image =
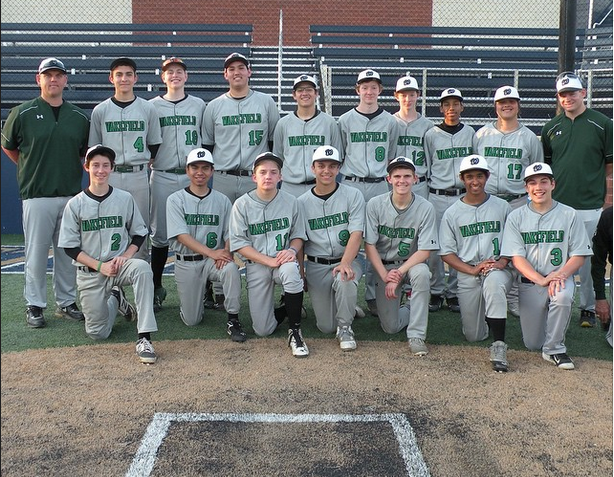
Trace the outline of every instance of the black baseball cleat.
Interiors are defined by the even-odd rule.
[[[85,318],[82,312],[80,311],[75,303],[73,303],[65,307],[58,307],[54,315],[59,318],[66,318],[73,321],[83,321]]]
[[[582,327],[589,327],[591,328],[595,326],[596,322],[596,316],[594,312],[590,310],[581,310],[580,325]]]
[[[429,312],[436,312],[440,310],[442,308],[444,301],[443,297],[440,295],[431,295],[430,301],[429,304]]]
[[[242,327],[239,321],[233,320],[229,320],[227,323],[227,332],[233,342],[246,342],[247,336]]]
[[[446,299],[446,300],[449,310],[455,313],[459,313],[460,311],[460,307],[459,302],[457,297],[450,297]]]
[[[31,328],[42,328],[46,326],[46,323],[44,317],[42,308],[37,306],[29,305],[26,309],[26,319],[27,325]]]

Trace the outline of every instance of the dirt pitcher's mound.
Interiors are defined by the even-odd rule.
[[[498,375],[490,370],[487,347],[464,347],[430,346],[428,357],[412,357],[404,342],[359,342],[357,351],[343,354],[334,339],[309,340],[311,355],[305,359],[294,359],[282,338],[248,340],[245,344],[202,340],[154,342],[160,360],[153,366],[139,364],[132,344],[100,344],[82,347],[2,354],[2,476],[122,476],[129,472],[137,454],[150,444],[142,441],[156,413],[220,413],[304,415],[357,415],[403,414],[412,427],[419,450],[430,475],[444,477],[515,476],[612,476],[612,362],[575,358],[576,371],[563,371],[542,360],[540,353],[509,350],[510,372]],[[327,422],[312,420],[292,424],[290,418],[268,423],[189,421],[171,424],[148,457],[154,462],[148,476],[398,476],[408,475],[398,439],[386,422]]]

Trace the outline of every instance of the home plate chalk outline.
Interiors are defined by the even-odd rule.
[[[404,415],[399,413],[358,415],[342,414],[266,414],[208,413],[156,413],[146,430],[140,446],[125,477],[146,477],[150,475],[154,467],[158,450],[168,432],[170,425],[174,422],[192,422],[215,421],[253,423],[334,423],[343,422],[354,423],[377,422],[388,422],[391,426],[399,444],[399,452],[405,463],[408,477],[431,477],[416,440],[412,428]]]

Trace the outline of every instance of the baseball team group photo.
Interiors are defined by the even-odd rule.
[[[285,75],[288,103],[258,87],[259,55],[237,47],[211,62],[218,71],[203,73],[198,59],[179,49],[154,61],[130,50],[99,61],[108,86],[90,110],[71,96],[76,59],[61,47],[49,47],[48,54],[32,58],[31,95],[2,110],[3,185],[12,181],[13,203],[22,230],[2,234],[2,475],[84,474],[91,454],[96,475],[441,475],[609,475],[612,471],[612,118],[592,106],[595,77],[562,58],[543,84],[552,101],[548,120],[535,119],[527,98],[535,94],[510,78],[493,81],[480,106],[487,116],[476,119],[475,92],[463,79],[426,87],[427,78],[406,64],[396,69],[375,60],[345,74],[344,112],[328,108],[336,87],[324,68],[302,66]],[[219,83],[224,91],[203,95],[190,88],[193,77]],[[153,64],[158,85],[141,93]],[[2,53],[3,73],[16,59]],[[29,459],[22,446],[37,448]],[[54,456],[46,442],[57,442]],[[92,428],[99,419],[104,433]]]

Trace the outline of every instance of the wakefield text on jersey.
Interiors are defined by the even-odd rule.
[[[196,116],[182,115],[174,115],[176,116],[159,117],[160,127],[177,126],[197,126],[197,121]]]
[[[282,230],[290,228],[290,222],[288,218],[282,218],[278,219],[275,219],[256,224],[249,224],[249,231],[251,235],[255,235],[266,234],[267,232],[274,231]]]
[[[83,232],[102,230],[100,229],[119,228],[123,227],[123,216],[109,216],[107,217],[102,217],[91,219],[81,221],[81,227]]]
[[[341,224],[345,224],[349,223],[349,212],[343,212],[341,213],[337,213],[327,216],[311,219],[308,220],[310,230],[318,230],[334,226]]]
[[[408,146],[423,147],[423,137],[413,136],[399,136],[399,138],[397,144],[399,146]]]
[[[350,133],[350,139],[352,143],[373,142],[388,142],[388,132],[371,132],[367,131],[365,132],[354,132]]]
[[[326,145],[326,140],[324,135],[305,135],[301,136],[288,136],[288,146],[309,146],[311,145],[316,146]]]
[[[415,235],[415,228],[395,228],[389,227],[385,225],[379,225],[378,230],[379,234],[383,235],[390,238],[405,238],[414,239]]]
[[[499,233],[501,230],[501,225],[500,221],[487,221],[471,224],[465,225],[461,225],[459,228],[462,237],[466,237],[473,236],[486,233]]]
[[[564,230],[551,230],[549,231],[521,232],[524,244],[551,243],[562,243],[564,240]]]
[[[490,147],[486,146],[484,150],[484,156],[514,159],[522,159],[523,155],[522,149],[516,148],[494,147]]]
[[[442,149],[436,151],[437,157],[440,160],[450,159],[464,157],[473,154],[473,147],[451,147],[453,148]]]
[[[123,121],[113,121],[105,122],[105,127],[107,132],[113,132],[136,131],[145,131],[145,121],[141,120],[127,120]]]
[[[247,113],[238,115],[222,116],[222,125],[225,126],[244,124],[253,124],[262,122],[262,117],[261,113]]]
[[[217,226],[220,224],[219,215],[207,214],[185,214],[184,216],[186,224],[190,226],[205,225]]]

